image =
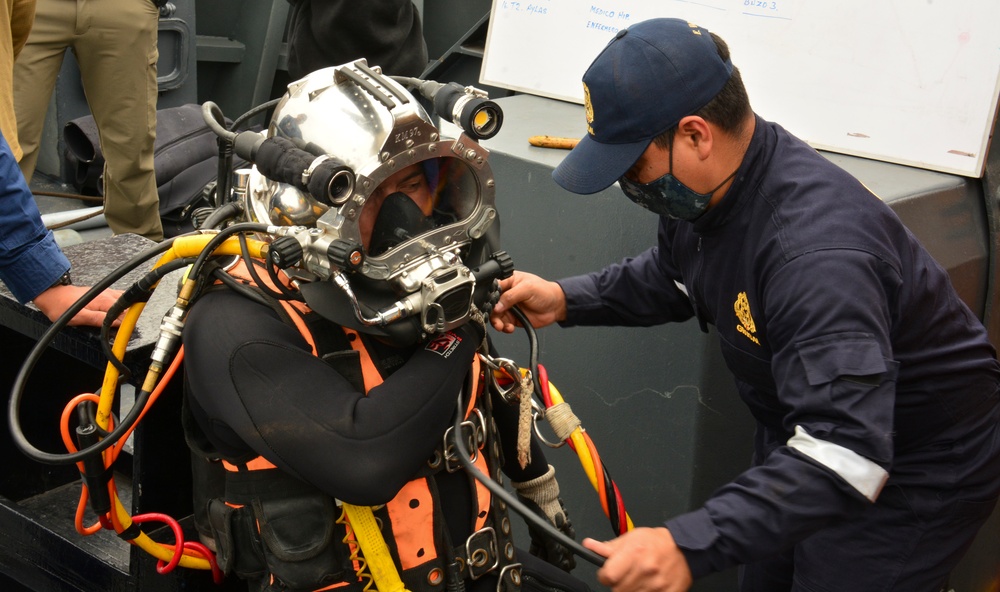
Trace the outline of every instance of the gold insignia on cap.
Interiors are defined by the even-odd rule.
[[[694,23],[688,21],[688,25],[691,29],[693,33],[700,36],[702,34],[700,26]]]
[[[594,112],[590,97],[589,88],[586,83],[583,83],[584,91],[584,103],[586,119],[588,126],[588,130],[589,134],[594,135],[595,133],[592,126],[594,119]]]

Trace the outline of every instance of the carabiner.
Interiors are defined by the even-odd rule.
[[[480,353],[480,358],[490,369],[489,376],[491,385],[507,404],[512,404],[517,403],[520,399],[522,395],[521,390],[521,373],[519,368],[512,360],[505,358],[493,358],[487,355]],[[511,385],[507,387],[501,386],[497,378],[497,371],[504,372],[512,381]]]

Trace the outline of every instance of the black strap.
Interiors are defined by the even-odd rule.
[[[500,572],[500,586],[507,592],[520,590],[520,568],[514,547],[513,534],[507,506],[494,494],[491,498],[490,521],[496,533]],[[480,383],[481,391],[477,398],[477,405],[484,414],[487,433],[485,451],[491,478],[502,483],[499,435],[493,414],[492,393],[489,387],[490,383],[485,375]],[[484,368],[483,373],[491,372],[488,368]]]

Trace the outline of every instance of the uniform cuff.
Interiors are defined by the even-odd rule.
[[[591,275],[580,275],[556,280],[562,289],[565,296],[566,308],[566,319],[558,324],[564,327],[574,326],[578,323],[580,314],[588,310],[586,304],[600,303],[601,301],[596,284]]]
[[[20,254],[2,270],[0,277],[17,300],[23,304],[32,300],[49,288],[65,273],[70,269],[70,263],[49,232],[43,239],[26,251]]]
[[[719,532],[709,516],[707,510],[703,508],[678,516],[666,522],[665,526],[684,555],[693,578],[697,579],[712,573],[724,570],[729,566],[720,552],[715,545],[719,538]]]

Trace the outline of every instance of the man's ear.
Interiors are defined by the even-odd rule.
[[[714,140],[712,129],[709,125],[702,117],[694,115],[683,117],[679,122],[677,128],[677,134],[685,145],[695,150],[699,159],[704,160],[711,154]]]

